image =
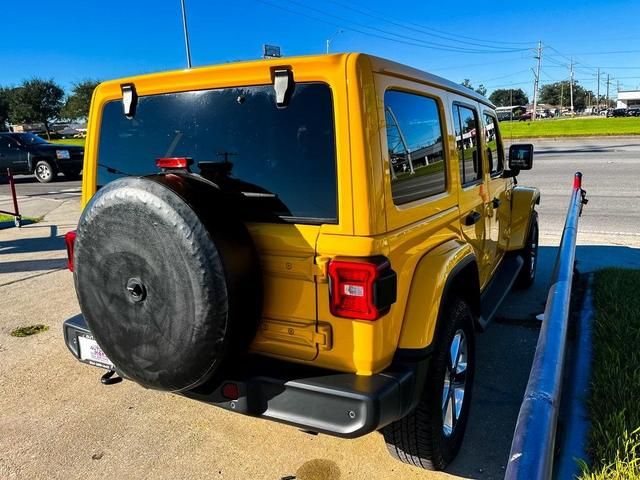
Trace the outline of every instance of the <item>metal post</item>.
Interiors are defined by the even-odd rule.
[[[185,4],[185,0],[180,0],[181,2],[182,19],[183,25],[184,38],[186,54],[187,64],[187,68],[190,69],[192,68],[191,56],[189,38],[187,20],[186,8]]]
[[[561,242],[555,264],[541,328],[531,371],[523,401],[519,413],[505,475],[505,480],[546,480],[550,478],[553,469],[554,449],[563,375],[570,308],[578,224],[586,194],[582,189],[582,174],[578,172],[574,177],[572,196],[566,219]]]
[[[18,218],[20,217],[19,209],[16,192],[15,185],[15,181],[10,169],[7,169],[7,173],[9,178],[10,189],[11,191],[14,208],[15,215],[14,216]]]

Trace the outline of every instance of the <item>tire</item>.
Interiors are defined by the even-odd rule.
[[[74,279],[81,310],[95,339],[121,375],[149,388],[174,392],[190,390],[224,373],[226,366],[234,363],[234,356],[245,353],[256,331],[262,308],[259,262],[250,235],[229,204],[215,187],[192,175],[169,174],[140,178],[129,177],[114,181],[99,190],[85,209],[78,224],[74,256]]]
[[[429,367],[422,396],[416,408],[408,415],[382,429],[387,447],[392,456],[405,463],[429,470],[442,470],[453,460],[461,445],[468,418],[472,392],[475,363],[475,341],[473,325],[473,314],[467,303],[457,296],[444,305],[439,322],[442,327],[436,339],[435,348]],[[452,355],[459,360],[453,362],[456,372],[455,383],[459,388],[450,389],[451,383]],[[454,355],[455,348],[454,339],[459,347],[458,352],[466,351],[466,365],[459,361],[465,356]],[[459,395],[454,403],[450,394],[443,399],[446,391]],[[458,413],[454,418],[451,406],[455,404]]]
[[[53,181],[56,175],[56,173],[50,162],[45,160],[39,160],[36,164],[34,170],[34,174],[37,180],[41,183],[49,183]]]
[[[536,274],[538,258],[539,229],[538,220],[538,215],[537,211],[533,210],[530,228],[525,248],[520,251],[520,253],[524,261],[523,266],[516,280],[516,287],[522,289],[528,288],[534,283]]]

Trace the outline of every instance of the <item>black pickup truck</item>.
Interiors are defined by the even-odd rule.
[[[34,174],[37,180],[42,183],[48,183],[55,179],[58,173],[62,173],[67,177],[71,179],[78,177],[82,169],[84,153],[84,147],[68,145],[53,144],[32,133],[8,133],[0,132],[0,175],[4,175],[9,168],[13,174]]]

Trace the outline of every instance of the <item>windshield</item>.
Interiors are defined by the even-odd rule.
[[[44,144],[48,144],[48,142],[37,135],[32,133],[19,133],[14,135],[14,136],[21,144],[26,145]]]
[[[337,221],[337,199],[334,124],[331,91],[328,85],[319,83],[297,83],[288,108],[277,109],[273,85],[197,91],[140,97],[134,119],[125,118],[120,100],[105,104],[100,135],[97,183],[98,187],[124,175],[143,175],[157,173],[156,159],[164,157],[191,157],[194,163],[191,170],[211,180],[222,188],[250,197],[258,209],[268,209],[270,214],[284,220],[314,223],[333,223]]]

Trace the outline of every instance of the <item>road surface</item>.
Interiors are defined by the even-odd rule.
[[[579,243],[626,245],[640,246],[640,157],[640,135],[636,140],[632,138],[594,138],[570,140],[532,140],[535,149],[533,170],[521,173],[519,179],[520,183],[538,186],[542,194],[542,202],[539,208],[541,233],[550,240],[558,237],[562,230],[570,196],[573,174],[580,170],[583,174],[583,188],[587,190],[589,202],[580,221]]]

